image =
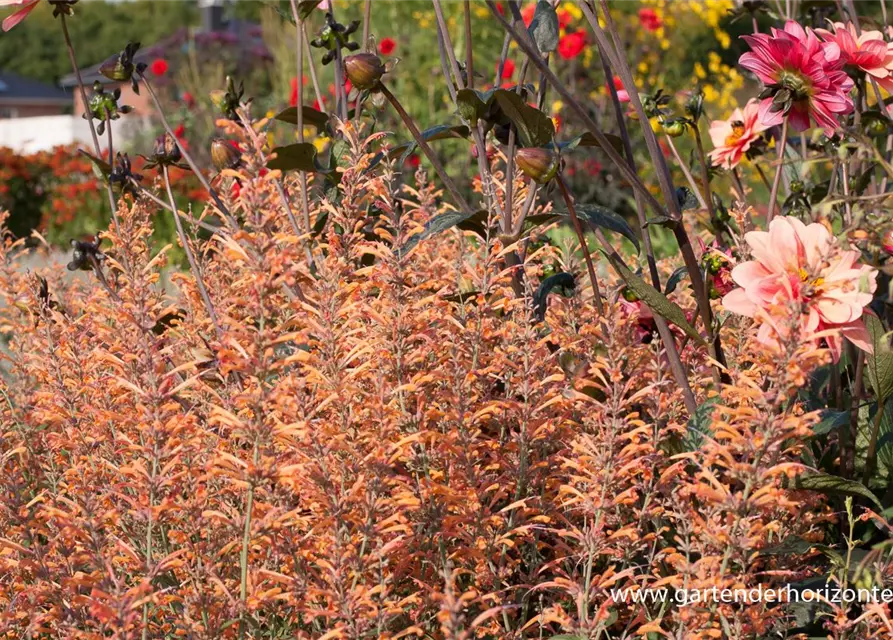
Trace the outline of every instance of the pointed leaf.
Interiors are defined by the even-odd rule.
[[[619,233],[628,239],[635,247],[639,252],[639,242],[637,236],[627,222],[619,215],[608,208],[592,204],[581,204],[576,206],[577,215],[591,224],[613,232]],[[556,209],[555,212],[563,216],[569,216],[569,212],[565,209]]]
[[[698,209],[700,206],[699,200],[692,190],[687,187],[678,187],[676,191],[677,200],[682,211],[693,209]]]
[[[671,274],[665,286],[665,295],[668,295],[673,292],[681,281],[687,274],[687,268],[683,266],[678,268]]]
[[[560,291],[564,291],[563,296],[569,290],[575,289],[575,278],[571,273],[561,272],[552,275],[544,279],[540,284],[533,297],[534,314],[537,320],[541,322],[545,319],[548,303],[548,295],[556,288]]]
[[[296,170],[310,172],[326,173],[331,171],[318,163],[316,147],[311,143],[297,143],[272,149],[275,157],[270,159],[267,163],[268,168],[284,171]]]
[[[794,478],[787,488],[799,490],[809,490],[830,495],[840,495],[865,497],[880,509],[884,509],[875,495],[865,486],[859,482],[816,471],[810,471]]]
[[[653,311],[681,329],[690,337],[702,346],[706,344],[704,340],[698,332],[688,321],[683,310],[664,295],[647,283],[640,277],[628,269],[618,257],[605,253],[606,256],[620,276],[634,293]]]
[[[596,138],[590,132],[586,132],[568,141],[558,143],[558,148],[562,151],[571,151],[577,147],[596,147],[601,148],[602,146]],[[623,151],[623,142],[620,137],[613,134],[604,134],[614,149],[619,153]]]
[[[328,115],[309,106],[302,107],[302,118],[305,125],[309,124],[313,126],[319,131],[324,131],[329,119]],[[276,115],[273,119],[291,124],[297,125],[297,107],[289,107]]]
[[[539,147],[551,142],[555,133],[553,121],[543,112],[527,104],[521,96],[514,92],[501,89],[494,92],[494,97],[502,112],[515,126],[517,130],[521,147]]]
[[[480,214],[480,211],[476,212],[469,216],[459,211],[451,211],[435,217],[428,221],[423,231],[409,238],[403,246],[399,248],[398,253],[404,255],[412,249],[424,239],[458,225],[463,222]]]
[[[550,53],[556,50],[559,40],[559,22],[556,10],[548,0],[541,0],[536,4],[535,13],[528,30],[537,47],[542,54]]]
[[[111,166],[103,160],[82,149],[77,150],[83,155],[89,159],[92,164],[92,169],[95,176],[100,180],[107,181],[108,178],[111,172]]]
[[[864,313],[863,317],[866,328],[870,335],[874,353],[866,355],[865,373],[874,392],[881,404],[893,393],[893,351],[890,346],[887,334],[879,318],[872,313]]]

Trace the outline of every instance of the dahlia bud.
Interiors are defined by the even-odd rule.
[[[882,247],[885,252],[889,255],[893,256],[893,228],[889,228],[884,234],[882,238]]]
[[[676,119],[663,123],[663,129],[668,136],[675,138],[684,134],[686,127],[685,121]]]
[[[621,292],[622,298],[628,302],[636,302],[640,301],[639,296],[629,287],[624,287]]]
[[[165,133],[156,139],[153,151],[153,159],[158,165],[167,164],[173,164],[178,162],[181,158],[181,152],[175,138],[169,134]]]
[[[232,169],[238,166],[241,160],[241,155],[235,146],[229,141],[223,138],[214,138],[211,144],[210,153],[212,164],[218,171],[222,171],[226,169]]]
[[[372,90],[376,88],[385,72],[385,68],[378,56],[370,53],[361,53],[349,56],[344,59],[344,68],[345,74],[353,86],[361,90]]]
[[[549,149],[538,147],[519,148],[516,152],[515,157],[516,164],[524,174],[539,184],[544,184],[550,181],[557,173],[559,166],[559,157],[555,152]]]

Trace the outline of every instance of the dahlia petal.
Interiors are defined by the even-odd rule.
[[[824,322],[830,324],[843,324],[851,322],[857,319],[861,314],[861,306],[858,310],[858,313],[854,313],[853,307],[838,299],[827,296],[823,296],[816,301],[816,307],[819,314]]]
[[[749,298],[745,289],[740,288],[734,290],[727,294],[722,299],[722,306],[727,310],[736,314],[748,317],[753,317],[759,307]]]
[[[869,354],[873,354],[874,351],[871,337],[865,326],[864,322],[861,319],[841,328],[841,335],[859,349]]]
[[[27,4],[17,11],[4,19],[2,23],[2,29],[5,33],[9,31],[24,20],[36,7],[39,1],[40,0],[26,0]]]

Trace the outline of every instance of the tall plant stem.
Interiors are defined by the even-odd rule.
[[[595,305],[600,317],[604,315],[604,310],[597,278],[589,249],[582,226],[576,212],[574,201],[560,173],[558,173],[555,178],[558,186],[566,205],[584,257],[595,300]]]
[[[179,216],[174,215],[175,224],[188,261],[197,285],[199,292],[216,333],[218,340],[222,338],[222,334],[214,307],[204,283],[201,272],[193,254],[186,234]],[[176,201],[171,189],[169,177],[168,167],[163,164],[162,169],[165,186],[171,207],[175,212],[177,209]]]
[[[304,68],[303,53],[303,22],[299,13],[296,0],[291,0],[291,8],[296,24],[296,60],[298,79],[296,83],[297,131],[299,143],[304,143],[303,102],[303,85],[302,81]],[[299,177],[301,188],[301,198],[302,214],[304,225],[304,232],[308,234],[311,230],[307,179],[306,172],[300,170]],[[371,0],[367,0],[367,15],[371,4]],[[368,16],[364,30],[368,29]]]
[[[93,121],[92,114],[89,108],[89,104],[86,91],[80,70],[77,64],[74,48],[71,40],[69,31],[67,26],[66,15],[63,13],[59,15],[63,33],[69,59],[77,80],[79,93],[85,113],[88,117],[87,119],[92,138],[95,154],[97,158],[101,159],[102,153],[98,136]],[[116,200],[110,183],[106,183],[106,188],[110,207],[111,215],[116,227],[116,232],[119,228],[119,223]],[[113,163],[114,159],[110,156],[110,162]]]
[[[239,633],[240,640],[244,639],[245,633],[244,605],[247,599],[248,573],[248,556],[250,543],[253,505],[254,500],[255,486],[253,480],[249,485],[246,500],[242,546],[240,554],[240,599],[243,606],[243,610],[240,614]],[[255,436],[253,456],[253,466],[258,464],[260,456],[259,444]]]
[[[473,45],[471,27],[471,19],[470,0],[463,0],[464,27],[465,33],[465,38],[466,58],[465,62],[466,68],[467,87],[473,90],[474,86]]]
[[[417,126],[398,100],[384,84],[380,83],[379,87],[382,93],[398,114],[403,122],[407,127],[417,144],[434,168],[441,180],[463,214],[471,216],[473,211],[459,191],[441,163],[422,136]]]
[[[326,112],[324,97],[321,91],[316,70],[315,63],[314,63],[307,33],[306,25],[302,25],[301,30],[303,41],[303,49],[308,61],[308,69],[316,98],[320,111]]]
[[[365,0],[364,5],[364,13],[362,37],[362,46],[364,50],[371,53],[376,53],[368,50],[371,24],[371,18],[372,0]],[[294,6],[294,1],[292,1],[292,6]]]
[[[233,231],[237,231],[239,228],[238,224],[222,201],[217,193],[211,186],[186,149],[174,133],[164,113],[161,105],[156,93],[145,76],[141,74],[141,79],[152,100],[159,117],[166,132],[175,142],[180,150],[183,158],[187,163],[194,174],[202,185],[208,192],[218,209],[231,227]]]
[[[710,182],[709,167],[704,149],[699,126],[699,119],[691,127],[696,144],[701,170],[701,175],[703,187],[703,195],[706,200],[707,209],[712,221],[715,217],[715,211]]]
[[[655,135],[650,126],[628,62],[621,53],[625,50],[615,23],[608,9],[606,0],[601,0],[602,13],[613,42],[609,41],[592,8],[583,1],[580,6],[596,37],[600,49],[615,66],[620,75],[641,124],[647,148],[654,164],[658,180],[669,216],[674,222],[672,229],[690,278],[699,313],[708,336],[708,346],[711,357],[719,364],[714,369],[714,379],[718,381],[724,377],[720,369],[725,363],[719,336],[715,329],[712,318],[712,311],[705,281],[699,275],[701,270],[690,239],[684,225],[680,204],[677,199],[670,171]]]
[[[696,402],[688,378],[685,366],[682,362],[674,336],[666,320],[658,315],[654,315],[655,324],[665,350],[672,374],[682,392],[685,405],[690,414],[696,410]],[[637,173],[637,167],[624,117],[624,113],[616,87],[610,80],[614,75],[606,55],[601,54],[600,58],[609,89],[616,121],[624,147],[626,162],[632,171]],[[640,193],[634,192],[638,225],[644,248],[652,284],[656,289],[661,290],[661,283],[646,217],[644,201]]]
[[[667,135],[666,141],[683,174],[702,208],[707,209],[707,202],[701,192],[701,188],[697,184],[694,177],[687,164],[683,160],[671,137]]]
[[[777,166],[771,189],[769,201],[769,206],[767,214],[767,224],[773,219],[776,207],[776,202],[784,166],[784,156],[787,143],[789,122],[787,116],[783,121],[781,138],[778,144],[777,160],[778,166]]]

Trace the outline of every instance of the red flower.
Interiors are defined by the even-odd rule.
[[[379,52],[383,55],[390,55],[394,50],[396,46],[396,42],[391,38],[385,37],[379,44]]]
[[[652,32],[657,31],[662,25],[662,21],[653,8],[643,8],[639,10],[638,15],[641,26],[645,29]]]
[[[420,157],[416,154],[412,154],[407,158],[406,162],[409,166],[413,168],[417,168],[420,164]]]
[[[174,131],[174,135],[179,139],[181,139],[185,137],[185,128],[184,124],[181,123],[176,127]]]
[[[501,2],[497,2],[496,7],[499,14],[503,16],[505,15],[505,11],[502,3]]]
[[[344,86],[345,94],[350,94],[350,93],[352,89],[352,85],[349,79],[345,79],[345,80]]]
[[[184,104],[189,108],[195,107],[195,100],[191,93],[187,92],[184,92],[181,97]]]
[[[503,68],[501,76],[502,79],[509,79],[513,76],[515,69],[515,63],[510,59],[506,59]],[[499,69],[499,63],[497,63],[496,68],[497,72]]]
[[[568,33],[559,40],[558,49],[558,53],[563,59],[567,60],[577,57],[583,50],[586,43],[586,34],[582,31],[576,31],[578,32]]]
[[[572,20],[572,16],[568,10],[564,9],[559,9],[557,12],[558,20],[560,29],[566,29]]]
[[[161,58],[155,60],[150,64],[150,69],[153,74],[159,76],[163,75],[168,72],[169,67],[167,61]]]
[[[533,3],[527,5],[521,12],[522,16],[525,26],[529,27],[535,14],[536,5]]]

